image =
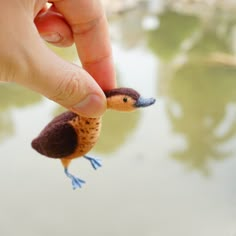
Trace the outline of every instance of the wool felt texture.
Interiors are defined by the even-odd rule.
[[[51,121],[42,131],[37,138],[32,141],[32,147],[41,154],[52,158],[61,158],[71,154],[73,152],[74,152],[77,146],[77,140],[78,138],[76,132],[71,124],[67,122],[77,116],[76,114],[71,112],[67,111],[58,116]]]
[[[67,158],[71,159],[85,155],[95,144],[100,133],[100,128],[101,124],[100,122],[100,118],[88,118],[82,117],[70,111],[66,111],[52,120],[42,131],[37,138],[32,141],[32,147],[41,154],[48,157],[53,158]]]
[[[137,100],[140,96],[140,94],[136,91],[134,89],[128,88],[115,88],[117,89],[107,90],[109,91],[104,91],[105,94],[107,98],[118,95],[125,95],[125,96],[133,98],[135,100]]]

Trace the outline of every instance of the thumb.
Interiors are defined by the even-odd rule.
[[[42,94],[52,100],[73,111],[74,112],[87,117],[97,117],[102,115],[106,108],[106,99],[102,90],[95,81],[85,70],[80,67],[65,61],[60,58],[49,49],[40,38],[39,38],[37,43],[33,44],[34,49],[31,49],[28,56],[30,61],[29,70],[29,74],[27,77],[20,81],[20,83]]]

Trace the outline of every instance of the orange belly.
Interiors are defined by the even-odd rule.
[[[74,128],[77,134],[78,139],[77,143],[77,147],[75,151],[70,155],[63,159],[71,160],[72,159],[84,156],[85,154],[89,152],[96,143],[100,134],[101,126],[101,118],[92,118],[80,117],[78,116],[69,122]]]

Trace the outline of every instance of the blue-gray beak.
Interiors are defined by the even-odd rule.
[[[156,99],[152,98],[146,98],[148,99],[140,97],[139,98],[134,105],[134,106],[138,108],[141,107],[146,107],[151,105],[155,103]]]

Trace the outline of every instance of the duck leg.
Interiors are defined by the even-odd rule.
[[[85,182],[84,180],[80,179],[77,177],[73,175],[68,171],[68,167],[71,161],[70,159],[61,159],[61,161],[64,167],[64,171],[67,177],[71,179],[72,183],[73,190],[74,189],[83,187],[82,186],[82,184],[86,183]]]
[[[92,166],[95,170],[100,167],[102,166],[101,163],[102,162],[98,159],[97,159],[84,155],[83,157],[88,160],[89,160]]]
[[[82,186],[83,183],[84,185],[85,181],[81,179],[79,179],[79,178],[75,176],[70,173],[69,174],[68,167],[67,169],[65,166],[64,171],[66,175],[66,176],[70,178],[72,182],[72,185],[73,189],[81,188]]]

